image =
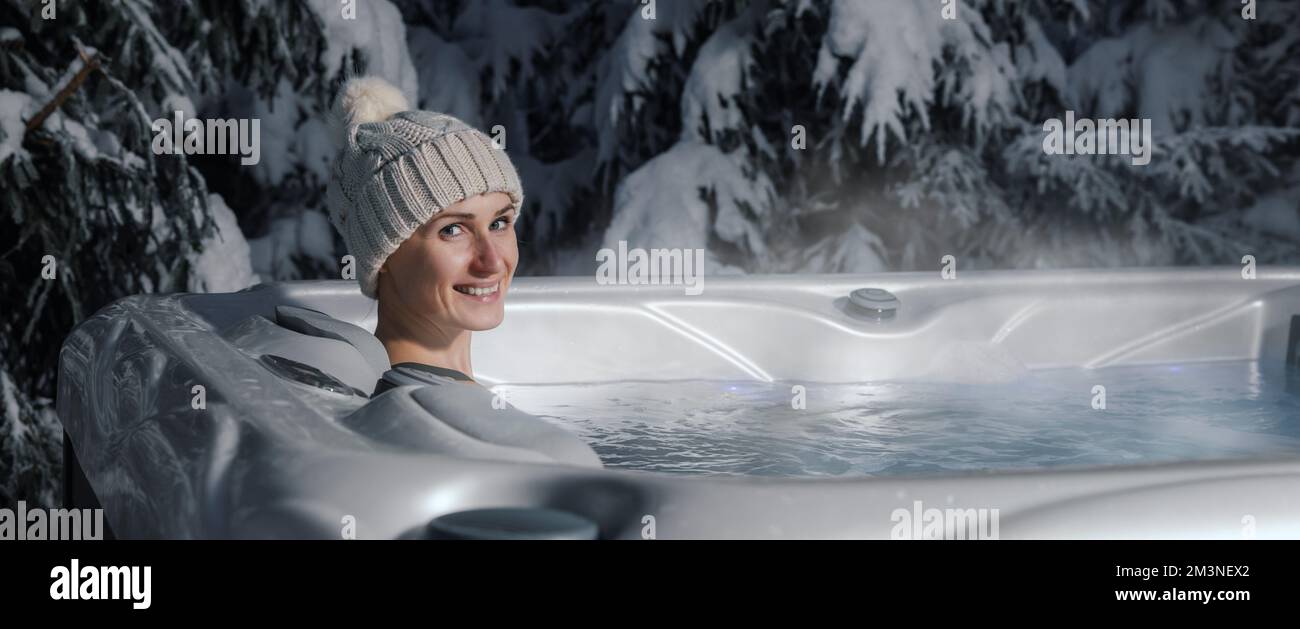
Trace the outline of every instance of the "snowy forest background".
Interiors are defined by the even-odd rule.
[[[653,21],[641,0],[355,0],[355,19],[345,19],[341,0],[57,1],[55,19],[43,18],[44,0],[0,0],[0,448],[0,503],[58,504],[62,433],[52,403],[59,346],[73,325],[120,296],[153,291],[232,291],[260,281],[338,277],[342,244],[330,227],[322,197],[331,148],[324,115],[341,77],[364,72],[386,76],[424,109],[446,111],[486,131],[500,124],[528,195],[520,223],[521,275],[591,274],[601,246],[705,248],[710,273],[859,272],[938,269],[942,255],[955,255],[960,269],[1237,264],[1248,253],[1261,264],[1296,264],[1300,239],[1300,2],[1258,0],[1255,20],[1244,19],[1242,0],[956,0],[957,20],[942,19],[943,0],[655,0]],[[1127,157],[1049,156],[1042,151],[1043,122],[1068,110],[1084,118],[1151,118],[1156,149],[1150,166],[1133,167]],[[153,155],[150,122],[179,108],[189,117],[261,119],[261,161],[244,167],[235,156]],[[57,264],[56,280],[41,279],[48,255]],[[796,124],[804,129],[805,148],[791,142]]]

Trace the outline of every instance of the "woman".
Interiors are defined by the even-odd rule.
[[[358,280],[365,295],[378,299],[378,321],[375,334],[387,351],[391,368],[382,375],[372,396],[373,413],[355,415],[369,425],[355,426],[359,431],[377,431],[413,447],[465,457],[565,463],[600,468],[600,459],[586,443],[559,427],[498,402],[491,392],[474,382],[470,356],[471,333],[496,327],[504,319],[504,303],[518,258],[514,223],[524,198],[517,173],[503,150],[496,149],[483,133],[446,114],[410,110],[400,91],[379,78],[353,78],[342,89],[335,112],[339,147],[326,194],[332,220],[356,260]],[[428,417],[425,422],[393,421],[398,417]]]
[[[358,279],[365,294],[378,300],[378,322],[375,333],[387,350],[392,367],[378,382],[375,395],[404,384],[474,383],[469,344],[472,332],[495,328],[504,318],[504,302],[518,258],[514,224],[524,197],[518,176],[505,151],[494,148],[489,137],[449,115],[409,109],[401,91],[379,78],[367,77],[350,80],[343,88],[336,109],[340,147],[327,192],[331,218],[357,262]]]

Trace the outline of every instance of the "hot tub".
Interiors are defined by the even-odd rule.
[[[366,331],[374,330],[376,307],[349,281],[283,282],[234,293],[131,297],[115,302],[78,326],[62,347],[57,408],[86,485],[70,492],[99,502],[117,538],[391,538],[424,536],[436,518],[493,507],[574,516],[604,538],[1297,538],[1300,529],[1300,384],[1300,269],[1263,269],[1249,280],[1236,269],[991,272],[901,274],[708,277],[702,294],[690,295],[680,286],[608,286],[583,278],[517,278],[511,286],[504,325],[473,339],[475,375],[510,403],[590,438],[599,418],[572,423],[554,409],[583,406],[577,391],[648,390],[648,397],[619,411],[673,416],[672,405],[721,404],[745,430],[802,417],[846,418],[843,400],[861,395],[850,415],[869,418],[867,456],[848,446],[826,456],[837,465],[710,467],[709,452],[733,441],[698,421],[689,440],[661,442],[637,456],[615,457],[619,431],[604,431],[603,468],[475,451],[468,455],[378,438],[359,427],[381,415],[368,395],[384,361],[345,334],[284,329],[285,307],[305,308]],[[1126,431],[1181,445],[1168,452],[1121,447]],[[1026,412],[1022,394],[1041,383],[1051,382],[1052,404]],[[834,450],[836,434],[811,431],[791,449]],[[972,434],[917,450],[916,432]],[[695,467],[655,461],[654,454],[705,458]],[[748,382],[775,415],[746,407]],[[1194,408],[1198,427],[1185,435],[1176,415]],[[1144,397],[1132,383],[1162,382],[1160,397]],[[1235,384],[1201,398],[1222,372]],[[980,430],[999,429],[998,446],[982,446]],[[430,418],[388,416],[382,420],[421,426]],[[1040,440],[1021,460],[1015,447]],[[1075,449],[1050,456],[1062,438]],[[1154,430],[1142,421],[1163,413]]]

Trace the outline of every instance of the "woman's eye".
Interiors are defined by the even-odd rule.
[[[439,233],[445,236],[452,237],[460,234],[463,229],[460,224],[451,224],[444,227]]]
[[[490,228],[494,230],[504,230],[510,223],[510,221],[503,217],[497,219],[491,224]]]

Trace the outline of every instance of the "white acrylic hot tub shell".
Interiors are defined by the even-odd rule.
[[[1210,271],[965,272],[950,281],[933,274],[778,276],[708,279],[703,295],[687,296],[680,286],[598,286],[589,278],[518,279],[511,291],[505,324],[475,337],[474,364],[481,376],[501,382],[598,382],[623,380],[740,379],[842,382],[920,377],[934,370],[936,358],[951,354],[953,344],[995,345],[1029,367],[1099,367],[1170,362],[1261,358],[1270,347],[1285,354],[1286,323],[1300,301],[1299,280],[1290,273],[1243,281],[1237,269]],[[833,306],[835,300],[862,286],[891,290],[903,304],[895,320],[875,325],[854,320]]]
[[[1300,314],[1300,269],[1261,269],[1256,279],[1243,279],[1238,268],[1184,270],[960,272],[954,281],[930,274],[708,277],[702,295],[690,296],[679,286],[597,286],[592,278],[516,278],[509,291],[505,324],[474,337],[474,371],[484,383],[542,383],[701,379],[830,382],[936,377],[976,382],[989,376],[967,351],[995,352],[1032,368],[1113,366],[1173,362],[1255,359],[1269,369],[1283,365],[1291,315]],[[889,538],[896,508],[998,509],[1000,538],[1184,538],[1300,537],[1300,460],[1221,462],[973,474],[947,477],[792,480],[694,477],[451,458],[443,455],[377,452],[313,424],[330,420],[301,409],[305,434],[295,442],[266,438],[275,456],[236,454],[241,424],[262,422],[261,410],[291,394],[272,381],[251,390],[246,385],[214,414],[224,429],[203,433],[212,442],[206,468],[188,480],[226,498],[192,506],[196,512],[164,529],[183,536],[335,537],[341,516],[354,516],[361,537],[395,537],[447,512],[492,506],[543,506],[570,510],[598,522],[603,537],[641,538],[651,515],[657,538]],[[199,344],[204,360],[187,360],[185,367],[217,380],[224,350],[205,336],[251,313],[285,303],[313,308],[373,330],[374,306],[349,282],[293,282],[265,286],[232,295],[183,298],[201,325],[158,333],[161,351],[181,354]],[[857,321],[837,308],[834,301],[863,286],[890,290],[902,304],[895,320],[880,324]],[[271,435],[296,434],[268,421],[262,430]],[[222,502],[236,492],[242,503]]]

